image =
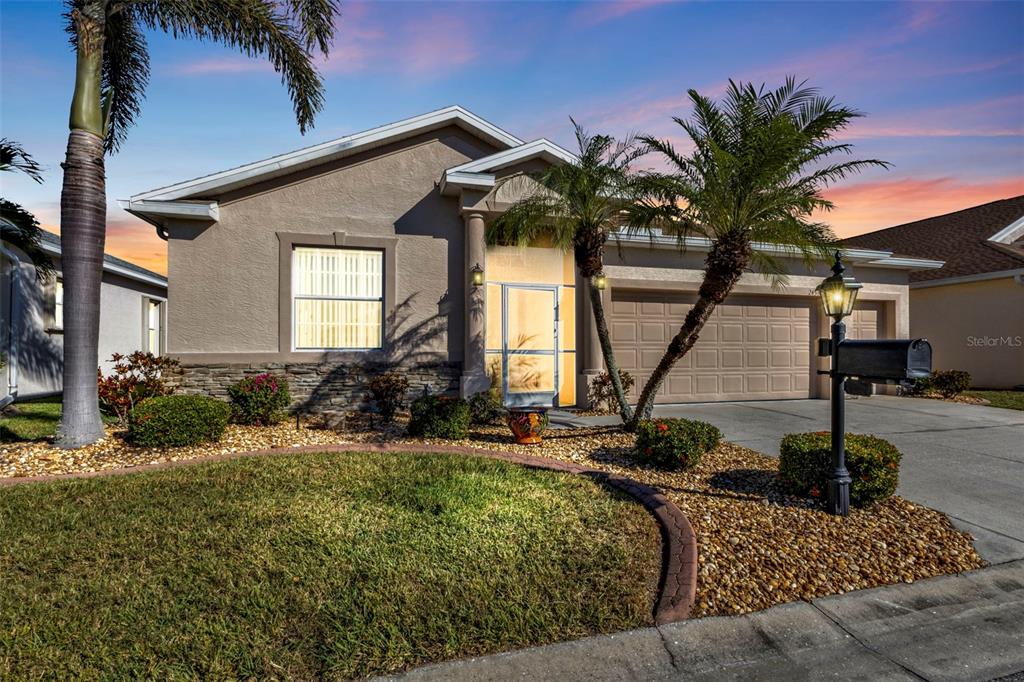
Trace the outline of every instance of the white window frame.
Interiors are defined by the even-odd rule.
[[[166,301],[163,299],[144,297],[143,334],[142,344],[145,351],[157,356],[162,355],[163,348],[164,306]],[[156,309],[157,320],[156,335],[156,348],[150,346],[150,333],[154,329],[150,326],[151,322],[151,313],[154,308]]]
[[[302,244],[292,244],[291,256],[291,348],[292,352],[304,353],[309,352],[365,352],[382,350],[385,332],[385,319],[386,253],[384,249],[374,248],[363,248],[343,246],[306,246]],[[364,347],[298,347],[296,341],[297,322],[296,305],[296,300],[327,300],[350,301],[367,301],[380,303],[380,342],[378,346]],[[379,254],[381,259],[380,278],[380,296],[376,297],[331,296],[319,295],[300,295],[296,293],[299,289],[299,269],[296,265],[296,250],[303,248],[313,248],[326,250],[372,252]]]
[[[53,289],[54,297],[52,329],[63,331],[63,326],[64,293],[63,286],[63,279],[57,278],[54,283]]]

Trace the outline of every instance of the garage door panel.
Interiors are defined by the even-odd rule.
[[[811,386],[811,300],[746,296],[736,297],[713,312],[693,349],[675,365],[657,393],[657,402],[681,402],[809,397]],[[635,397],[663,355],[666,346],[692,305],[693,295],[658,292],[613,292],[611,323],[613,342],[621,365],[633,374],[637,382],[631,394]],[[866,315],[864,327],[872,324]]]

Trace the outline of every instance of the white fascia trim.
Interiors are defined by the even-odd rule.
[[[463,188],[487,191],[494,187],[497,178],[492,174],[459,172],[446,172],[442,179],[440,186],[440,192],[444,195],[449,184],[454,188]]]
[[[1003,229],[988,238],[988,241],[1006,245],[1011,244],[1024,235],[1024,216],[1018,219]]]
[[[128,278],[166,288],[168,285],[167,279],[162,277],[144,274],[121,266],[110,262],[104,258],[103,265],[103,270]],[[41,249],[59,257],[61,256],[61,250],[59,246],[54,245],[47,243],[41,245]]]
[[[473,173],[495,171],[538,156],[546,156],[549,160],[570,163],[578,162],[578,157],[556,144],[546,139],[542,138],[514,148],[456,166],[448,170],[446,174],[466,172]]]
[[[144,214],[179,218],[189,220],[207,220],[215,222],[219,220],[219,209],[218,202],[202,202],[168,201],[127,199],[117,201],[121,208],[134,214]]]
[[[927,288],[1000,279],[1007,278],[1014,278],[1019,284],[1024,277],[1024,268],[1017,269],[984,273],[939,279],[928,280],[919,282],[914,282],[909,285],[911,289]]]
[[[333,140],[224,171],[134,195],[131,200],[173,200],[217,191],[254,182],[263,177],[272,177],[318,163],[352,154],[372,146],[378,146],[410,136],[422,131],[433,129],[454,123],[501,147],[517,147],[524,143],[514,136],[459,106],[452,106]]]
[[[865,249],[846,248],[840,250],[846,259],[853,262],[861,262],[874,266],[907,269],[932,269],[942,267],[945,262],[921,259],[894,257],[891,252]],[[674,237],[662,235],[658,229],[650,236],[636,234],[614,233],[611,238],[628,245],[644,245],[657,248],[683,248],[706,251],[711,248],[713,241],[704,237],[686,237],[681,241]],[[799,257],[802,253],[795,247],[777,244],[755,243],[751,244],[755,250],[776,255]]]

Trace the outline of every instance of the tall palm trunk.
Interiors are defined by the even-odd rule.
[[[627,424],[627,430],[635,430],[640,419],[649,419],[653,411],[655,398],[665,378],[676,362],[688,353],[697,341],[706,322],[715,309],[731,292],[750,262],[750,244],[742,233],[725,234],[710,250],[705,262],[704,278],[698,292],[698,300],[687,314],[682,325],[643,388],[640,398],[631,419]]]
[[[592,286],[588,286],[590,300],[599,341],[604,361],[619,407],[620,415],[624,424],[628,423],[632,417],[632,413],[623,386],[619,369],[614,354],[604,310],[601,291]],[[589,282],[593,282],[593,277],[603,271],[604,257],[604,248],[608,238],[607,231],[598,227],[577,230],[574,240],[574,257],[582,277]]]
[[[72,14],[78,32],[76,80],[69,124],[70,128],[61,197],[61,266],[65,292],[63,370],[63,411],[57,439],[58,446],[75,449],[103,437],[103,426],[98,407],[97,378],[101,280],[104,250],[106,207],[104,157],[104,124],[100,101],[103,37],[103,9],[93,5]]]
[[[589,285],[590,300],[599,340],[607,372],[608,372],[619,407],[621,417],[624,424],[629,423],[632,418],[632,414],[622,383],[620,372],[614,354],[611,342],[610,335],[604,311],[601,291]]]

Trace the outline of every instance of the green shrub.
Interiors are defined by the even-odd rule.
[[[187,446],[216,441],[222,436],[232,412],[231,406],[222,401],[202,395],[172,395],[149,398],[136,405],[130,416],[128,427],[128,440],[134,444],[147,447]]]
[[[497,421],[505,411],[499,398],[491,391],[485,391],[472,395],[468,400],[470,410],[471,422],[478,425],[491,424]]]
[[[941,370],[937,371],[933,371],[929,381],[931,390],[938,393],[944,398],[953,398],[958,396],[965,391],[969,389],[971,381],[971,377],[968,372],[959,370]]]
[[[640,460],[664,469],[683,469],[697,466],[704,454],[713,449],[721,442],[722,434],[718,428],[706,422],[686,419],[656,419],[641,421],[638,425],[636,443],[636,453]]]
[[[397,412],[405,406],[409,387],[409,381],[405,376],[397,372],[389,371],[378,375],[369,380],[366,385],[367,393],[363,400],[373,403],[383,423],[388,424],[392,423]]]
[[[846,465],[852,479],[850,493],[851,505],[862,506],[890,497],[896,491],[901,453],[888,441],[869,435],[847,434],[845,440]],[[828,432],[788,434],[781,440],[780,449],[779,476],[786,489],[793,494],[818,498],[824,496],[832,469],[831,436]]]
[[[610,413],[617,413],[619,409],[618,401],[614,389],[609,372],[603,371],[593,379],[588,388],[588,403],[591,409],[604,411]],[[635,381],[631,374],[627,371],[620,369],[619,374],[623,390],[627,395],[634,385]]]
[[[281,421],[291,400],[288,381],[271,373],[262,373],[257,375],[245,377],[228,389],[234,420],[241,424],[254,425],[268,425]]]
[[[454,397],[428,395],[416,399],[411,406],[411,416],[407,431],[411,436],[452,439],[463,439],[467,437],[471,418],[469,405],[467,401]]]

